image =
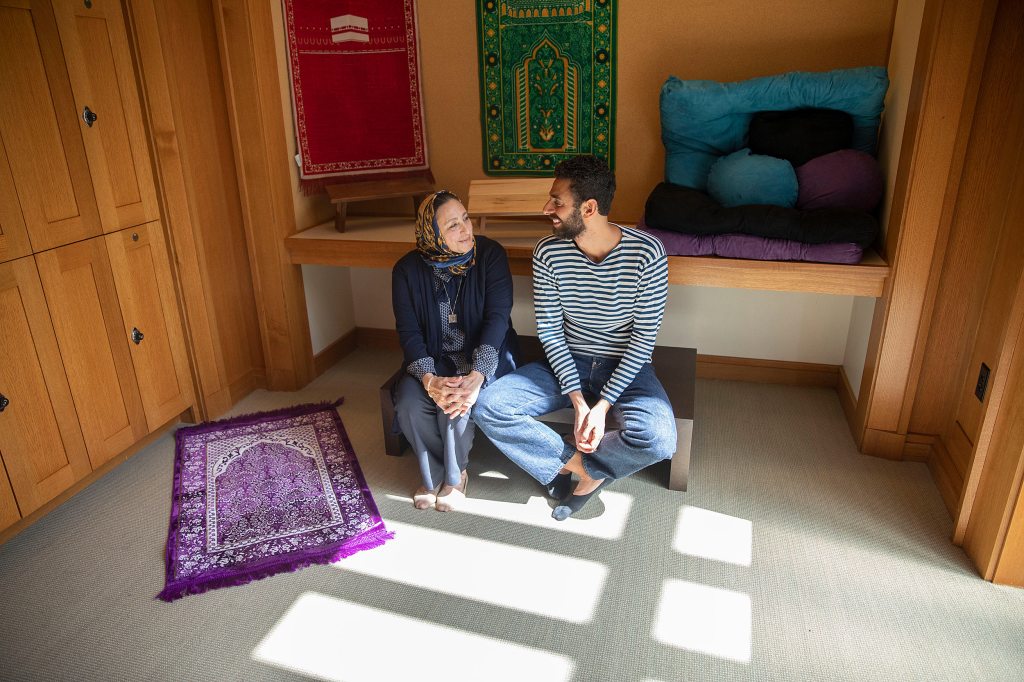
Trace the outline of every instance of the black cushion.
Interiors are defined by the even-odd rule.
[[[816,157],[851,147],[853,135],[853,120],[848,112],[830,109],[804,108],[784,111],[765,111],[754,114],[749,125],[749,147],[753,153],[772,156],[788,160],[795,168]]]
[[[695,235],[744,234],[775,239],[786,239],[811,244],[840,243],[854,243],[864,249],[872,244],[878,232],[878,221],[872,214],[856,210],[827,208],[803,210],[766,205],[747,205],[728,208],[722,206],[703,191],[663,182],[653,190],[646,203],[645,222],[649,227]]]

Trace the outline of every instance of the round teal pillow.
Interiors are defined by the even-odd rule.
[[[708,175],[707,190],[710,196],[723,206],[730,207],[745,205],[774,205],[786,207],[795,207],[799,191],[795,170],[789,161],[771,156],[752,154],[749,147],[719,158],[712,166]]]

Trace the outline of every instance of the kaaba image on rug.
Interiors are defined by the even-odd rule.
[[[327,563],[382,544],[391,537],[381,518],[337,412],[335,404],[302,405],[182,428],[177,431],[171,516],[166,549],[166,586],[158,596],[164,602],[215,588],[237,585],[314,564]]]
[[[616,36],[616,0],[478,0],[478,30],[480,61],[484,171],[492,175],[550,176],[560,160],[589,153],[604,159],[614,168],[614,132]]]

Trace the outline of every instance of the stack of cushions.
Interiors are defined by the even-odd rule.
[[[869,67],[820,73],[791,73],[736,83],[682,81],[670,76],[661,93],[662,138],[666,148],[666,179],[649,196],[641,226],[658,235],[673,255],[716,255],[745,258],[855,263],[877,235],[878,223],[873,213],[883,195],[883,176],[873,155],[888,80],[884,68]]]

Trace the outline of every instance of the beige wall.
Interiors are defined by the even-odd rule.
[[[611,216],[626,223],[638,219],[649,191],[662,179],[664,157],[660,140],[658,98],[661,85],[670,74],[687,79],[739,80],[793,70],[820,70],[887,64],[896,0],[834,0],[828,3],[808,0],[656,2],[652,0],[621,0],[619,6],[619,54],[616,165],[620,189]],[[863,365],[863,346],[852,361],[848,355],[848,331],[859,341],[860,327],[870,326],[870,298],[867,319],[850,325],[855,298],[824,295],[672,286],[659,344],[694,346],[704,354],[847,365],[847,373],[859,376]],[[471,179],[483,177],[475,5],[469,0],[418,0],[423,82],[431,166],[438,185],[464,194]],[[314,351],[318,351],[353,326],[393,328],[390,300],[390,274],[386,270],[303,268]],[[519,332],[534,331],[529,280],[517,276],[514,321]],[[351,306],[337,303],[351,289],[368,293],[345,301]],[[296,213],[300,227],[309,226],[306,218],[298,207]]]
[[[664,153],[661,145],[658,103],[660,87],[670,74],[685,79],[739,80],[795,70],[816,71],[887,63],[896,0],[736,0],[696,1],[620,0],[618,7],[618,60],[616,128],[616,167],[619,188],[611,217],[631,223],[640,217],[646,197],[663,176]],[[420,47],[431,166],[439,186],[464,194],[471,179],[483,177],[475,3],[470,0],[418,0]]]

